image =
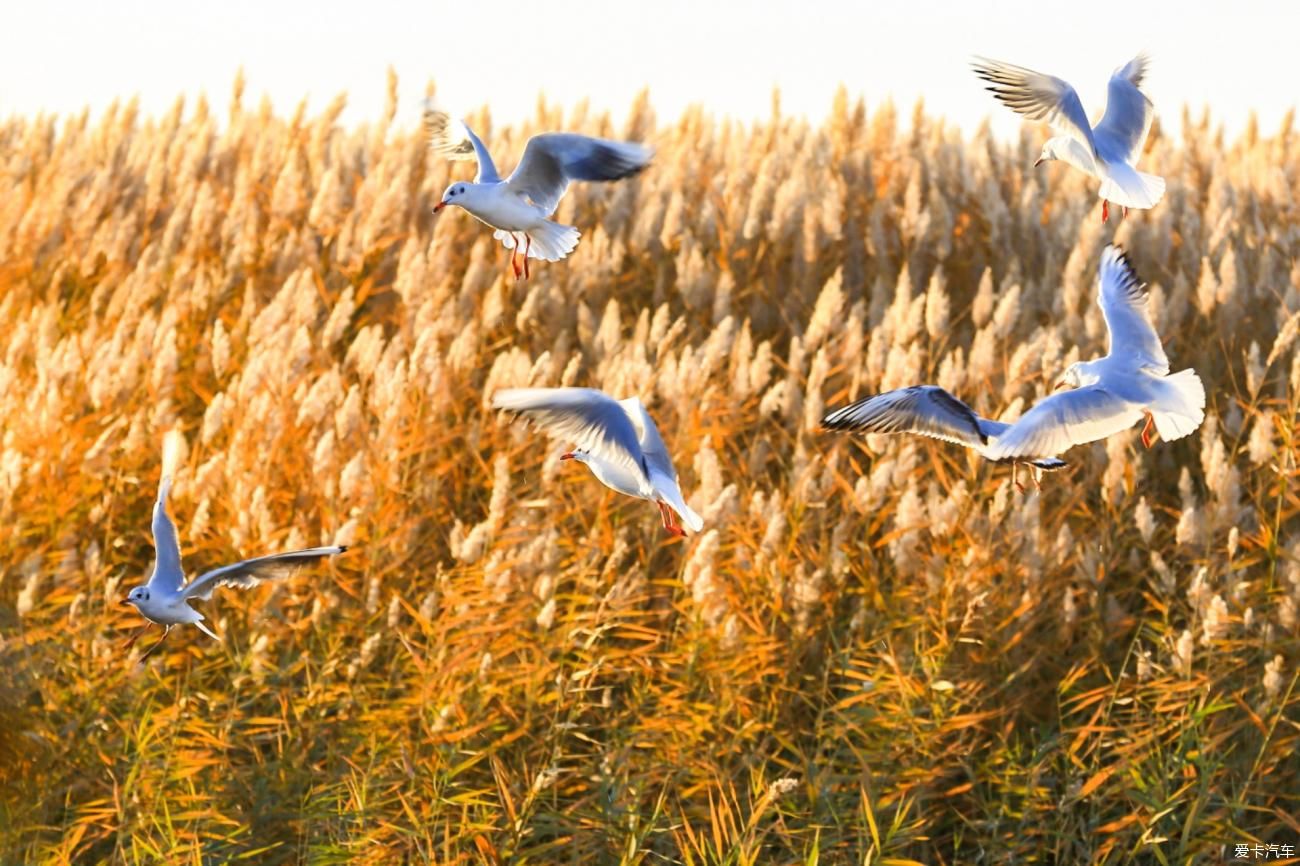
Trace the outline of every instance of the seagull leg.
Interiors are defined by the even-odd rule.
[[[152,625],[152,622],[147,622],[144,626],[139,629],[123,644],[122,649],[126,650],[133,646],[145,632],[149,630]]]
[[[656,504],[660,511],[664,528],[672,535],[681,537],[685,537],[685,532],[681,527],[676,524],[672,511],[663,501],[656,500]]]
[[[1154,420],[1152,415],[1149,411],[1146,415],[1146,422],[1142,430],[1141,437],[1144,447],[1148,449],[1152,447],[1153,438],[1151,434]]]
[[[1041,481],[1042,471],[1036,467],[1031,466],[1030,471],[1036,491],[1041,492],[1042,488]]]
[[[1126,217],[1129,209],[1128,206],[1122,206],[1122,218]]]
[[[1024,486],[1018,481],[1018,469],[1019,463],[1013,460],[1012,465],[1013,483],[1017,490],[1024,494],[1026,491]]]
[[[171,625],[167,625],[161,638],[146,651],[140,658],[139,662],[143,663],[155,650],[159,648],[169,633],[172,627]]]
[[[531,246],[531,236],[525,233],[526,244],[523,259],[524,279],[526,280],[530,278],[529,265],[529,253]]]
[[[656,504],[660,512],[663,526],[671,534],[673,534],[673,526],[671,517],[668,508],[664,502],[656,500]]]
[[[1108,201],[1103,198],[1102,215],[1102,222],[1105,223],[1108,221],[1109,212]]]
[[[511,249],[511,266],[515,279],[518,280],[522,272],[517,262],[518,242],[513,232],[510,235],[514,244]]]

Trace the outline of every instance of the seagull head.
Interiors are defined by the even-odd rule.
[[[1058,390],[1068,387],[1073,388],[1084,387],[1096,383],[1100,377],[1090,369],[1089,362],[1073,362],[1055,383],[1054,390]]]
[[[435,214],[439,212],[445,207],[453,205],[463,207],[467,196],[473,185],[465,182],[458,182],[450,185],[444,192],[440,202],[432,209]]]
[[[121,604],[129,604],[138,607],[143,603],[148,603],[150,600],[150,591],[147,585],[142,585],[132,589],[126,598],[122,600]]]
[[[1059,135],[1048,139],[1043,145],[1039,158],[1034,162],[1035,167],[1045,162],[1061,160],[1085,170],[1092,164],[1093,159],[1078,141],[1069,136]]]

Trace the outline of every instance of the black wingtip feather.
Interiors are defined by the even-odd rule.
[[[1123,270],[1123,288],[1129,292],[1133,292],[1143,295],[1147,294],[1147,286],[1141,279],[1127,251],[1119,243],[1109,245],[1114,252],[1116,259]]]

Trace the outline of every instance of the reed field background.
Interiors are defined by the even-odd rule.
[[[1141,166],[1170,183],[1159,206],[1102,226],[1094,182],[1061,166],[1032,169],[1045,129],[1029,125],[1009,144],[914,110],[839,95],[821,126],[781,115],[747,125],[697,110],[664,119],[643,96],[619,125],[579,108],[539,104],[533,122],[502,128],[481,110],[468,118],[507,169],[532,131],[559,128],[652,143],[656,162],[630,182],[575,185],[556,216],[584,233],[576,253],[516,283],[491,232],[463,212],[429,213],[449,180],[473,174],[428,152],[413,94],[391,81],[386,115],[367,125],[341,127],[342,96],[319,113],[236,100],[219,118],[201,100],[149,118],[125,101],[94,117],[11,116],[0,129],[0,863],[939,863],[1226,862],[1238,843],[1300,846],[1300,486],[1296,419],[1300,393],[1300,136],[1291,122],[1225,139],[1210,116],[1165,105]],[[1098,254],[1114,238],[1146,281],[1174,370],[1194,366],[1208,389],[1207,421],[1193,437],[1144,450],[1133,431],[1065,454],[1070,466],[1022,495],[1002,468],[942,442],[820,433],[823,412],[861,396],[916,382],[939,383],[993,418],[1021,414],[1071,362],[1105,353],[1105,329],[1095,298]],[[644,397],[707,529],[683,541],[663,534],[655,508],[605,490],[584,468],[558,462],[565,444],[489,410],[495,388],[566,383]],[[145,666],[119,647],[142,618],[119,603],[152,562],[149,516],[169,430],[184,436],[172,502],[190,572],[264,552],[338,541],[355,548],[327,565],[245,593],[225,590],[202,607],[222,642],[182,627]]]

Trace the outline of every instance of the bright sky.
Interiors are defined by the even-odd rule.
[[[905,115],[921,94],[929,109],[969,130],[987,115],[1002,134],[1016,130],[1019,120],[984,92],[966,64],[977,53],[1055,74],[1075,84],[1090,115],[1099,116],[1109,72],[1146,47],[1154,57],[1147,89],[1174,132],[1183,104],[1210,105],[1214,116],[1235,132],[1254,108],[1265,130],[1272,130],[1297,99],[1300,70],[1294,43],[1300,28],[1300,3],[1235,0],[1230,4],[1185,2],[1065,3],[1054,0],[971,2],[832,0],[671,0],[631,3],[620,0],[471,0],[467,2],[212,0],[53,0],[9,4],[0,41],[0,115],[101,110],[115,98],[137,94],[146,113],[164,112],[178,95],[205,92],[221,116],[235,72],[242,64],[248,83],[244,102],[255,105],[266,92],[281,111],[290,112],[304,95],[314,111],[344,90],[350,97],[345,122],[378,117],[390,64],[400,76],[401,115],[414,124],[426,80],[437,80],[441,100],[456,111],[490,104],[495,118],[505,122],[529,114],[539,93],[568,107],[583,97],[620,118],[632,97],[646,85],[661,119],[671,118],[696,101],[715,114],[753,120],[768,115],[773,85],[781,87],[783,111],[816,120],[825,115],[840,81],[875,105],[891,94]]]

